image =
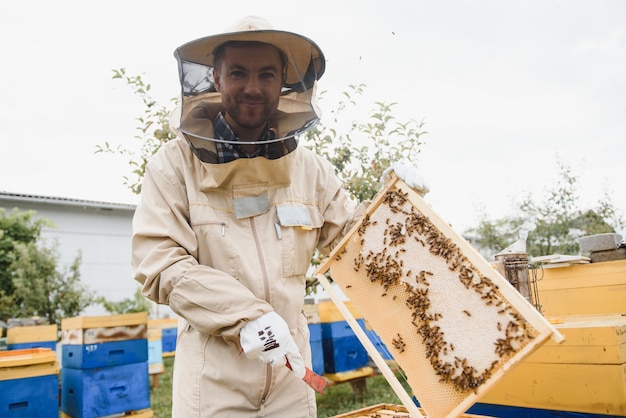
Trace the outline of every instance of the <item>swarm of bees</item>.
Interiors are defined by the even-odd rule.
[[[424,215],[413,207],[404,193],[398,190],[389,190],[381,203],[388,208],[384,219],[377,215],[366,215],[358,229],[361,250],[353,261],[354,272],[364,273],[371,283],[381,286],[381,298],[391,293],[405,296],[404,305],[410,309],[413,326],[423,344],[426,357],[441,382],[448,383],[458,392],[474,391],[488,379],[499,364],[507,360],[535,337],[535,333],[520,314],[514,309],[498,291],[498,286],[476,269],[458,247],[447,237]],[[462,348],[468,342],[454,333],[454,323],[466,323],[479,321],[486,315],[497,315],[499,320],[490,332],[491,344],[490,353],[479,353],[480,361]],[[444,266],[446,281],[450,277],[458,279],[457,288],[462,290],[474,304],[460,300],[448,302],[449,307],[458,304],[458,312],[454,320],[443,317],[449,313],[440,306],[450,282],[441,284],[441,270],[427,268],[433,260]],[[366,244],[366,234],[373,227],[384,228],[382,248]],[[398,332],[392,343],[398,355],[410,349]],[[411,253],[411,258],[407,257],[409,245],[417,245],[425,250],[419,253],[432,260],[415,260],[415,252]]]

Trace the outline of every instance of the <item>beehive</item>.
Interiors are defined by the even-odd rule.
[[[58,417],[58,365],[55,352],[49,349],[41,348],[29,349],[11,350],[0,353],[0,417],[42,417],[54,418]]]
[[[543,345],[521,362],[521,364],[503,378],[483,397],[482,402],[498,405],[508,405],[523,408],[539,408],[549,410],[571,411],[583,414],[606,414],[612,416],[626,416],[626,316],[619,314],[610,315],[587,315],[558,317],[555,326],[565,337],[563,344],[556,344],[550,341]]]
[[[149,320],[148,324],[150,328],[161,328],[161,351],[163,357],[171,357],[175,355],[176,346],[178,331],[178,319],[174,318],[164,318],[160,319]]]
[[[328,272],[380,337],[404,372],[417,399],[429,418],[458,416],[466,410],[511,368],[551,336],[559,341],[563,338],[547,320],[543,317],[459,235],[444,221],[413,191],[398,179],[394,179],[374,200],[360,221],[334,250],[318,271],[317,276],[323,284],[327,282],[323,275]],[[331,297],[334,292],[325,286]],[[367,346],[369,341],[360,341]]]
[[[62,410],[65,415],[71,417],[93,418],[135,411],[142,411],[150,406],[148,374],[149,370],[148,353],[147,313],[102,316],[90,316],[67,318],[62,321],[63,360],[62,387]]]

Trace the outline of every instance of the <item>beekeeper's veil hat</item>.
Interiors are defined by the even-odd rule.
[[[259,17],[246,17],[238,22],[229,30],[224,33],[202,38],[187,43],[174,50],[179,67],[179,75],[182,92],[181,105],[179,110],[180,122],[172,120],[174,127],[188,139],[194,148],[215,148],[214,142],[228,142],[214,138],[213,123],[216,114],[222,110],[220,93],[216,90],[213,75],[215,49],[227,41],[261,42],[272,45],[280,50],[287,62],[286,75],[278,105],[278,110],[270,119],[270,126],[276,133],[276,138],[270,142],[293,141],[298,135],[316,124],[319,119],[319,112],[315,104],[315,85],[325,71],[325,58],[319,46],[308,38],[291,32],[275,30],[268,21]],[[247,145],[255,142],[239,142]]]

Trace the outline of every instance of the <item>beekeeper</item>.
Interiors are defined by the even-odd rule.
[[[273,29],[266,20],[248,16],[228,32],[191,41],[176,49],[182,95],[178,116],[173,120],[178,138],[164,144],[147,165],[140,199],[133,222],[132,260],[135,277],[143,286],[143,294],[158,303],[167,305],[182,318],[177,341],[173,381],[173,417],[316,417],[315,392],[301,380],[311,362],[307,320],[302,312],[305,288],[305,275],[316,247],[326,255],[348,230],[358,212],[336,176],[332,165],[305,147],[298,146],[298,134],[315,125],[319,117],[314,101],[316,83],[325,72],[324,54],[313,41],[297,34]]]

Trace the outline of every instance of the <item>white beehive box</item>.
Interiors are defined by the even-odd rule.
[[[460,416],[509,370],[551,336],[558,342],[563,338],[540,313],[480,255],[427,205],[420,196],[396,178],[373,201],[360,223],[356,225],[318,270],[317,276],[340,309],[342,302],[333,296],[333,292],[324,276],[327,271],[381,338],[406,376],[414,395],[429,418]],[[370,350],[357,329],[353,329],[378,366],[376,351]],[[416,416],[420,416],[406,396],[400,396],[404,404]],[[346,309],[341,312],[348,317],[351,313]]]

